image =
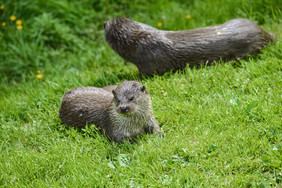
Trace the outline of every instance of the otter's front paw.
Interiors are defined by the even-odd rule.
[[[158,131],[157,130],[158,135],[162,138],[164,137],[164,134],[162,132]]]

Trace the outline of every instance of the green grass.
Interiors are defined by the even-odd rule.
[[[6,6],[2,12],[1,22],[7,21],[6,27],[1,26],[0,41],[0,187],[143,187],[280,187],[282,179],[281,153],[282,79],[281,69],[282,62],[281,27],[281,2],[277,0],[270,1],[256,0],[170,1],[100,1],[96,0],[72,1],[47,1],[35,0],[13,1],[2,2]],[[119,144],[110,142],[102,135],[96,132],[94,126],[81,130],[69,128],[62,125],[58,116],[58,111],[63,94],[70,88],[81,86],[104,86],[110,84],[118,84],[124,80],[139,79],[138,72],[134,64],[126,63],[106,44],[103,34],[103,22],[117,16],[129,16],[133,19],[157,27],[158,21],[163,23],[162,29],[176,30],[189,29],[221,23],[233,18],[240,17],[249,18],[277,35],[277,42],[263,50],[261,55],[236,62],[223,63],[219,62],[214,66],[191,69],[187,68],[184,72],[168,73],[164,75],[145,78],[141,81],[148,89],[151,96],[154,113],[165,135],[164,139],[147,134],[140,138],[139,144]],[[10,15],[14,15],[23,21],[23,30],[17,30],[15,23],[9,20]],[[36,79],[37,70],[43,75],[43,79]],[[191,19],[184,18],[189,14]]]

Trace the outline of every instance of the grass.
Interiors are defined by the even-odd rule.
[[[224,1],[217,0],[211,1],[137,1],[133,2],[122,0],[118,1],[50,1],[6,1],[1,20],[7,22],[7,27],[1,27],[0,42],[0,181],[0,187],[139,187],[280,187],[282,178],[281,163],[281,79],[281,48],[281,3],[277,1],[252,0]],[[221,23],[236,17],[244,17],[253,20],[267,30],[276,33],[277,42],[263,50],[260,55],[235,62],[224,63],[219,62],[214,66],[204,66],[198,69],[187,69],[183,72],[170,73],[140,80],[148,89],[151,96],[154,113],[165,135],[163,139],[148,134],[140,138],[139,144],[119,144],[110,142],[102,135],[96,132],[93,126],[80,130],[64,127],[57,116],[63,94],[70,88],[81,86],[102,86],[119,83],[126,79],[130,80],[139,79],[136,67],[129,63],[124,64],[123,60],[108,47],[103,37],[103,22],[114,17],[123,15],[156,27],[162,21],[162,29],[178,30],[189,29]],[[14,15],[23,21],[23,30],[17,30],[15,23],[9,20],[9,15]],[[36,74],[41,74],[43,79],[36,78]],[[187,19],[185,15],[190,15],[192,19]]]

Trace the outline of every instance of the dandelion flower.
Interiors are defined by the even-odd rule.
[[[11,17],[10,15],[10,20],[12,21],[16,20],[16,16],[12,15]]]
[[[188,14],[184,17],[186,17],[186,19],[190,20],[191,19],[191,15]]]
[[[2,26],[6,26],[6,22],[2,22]]]
[[[220,36],[223,34],[221,32],[217,32],[217,35]]]
[[[37,73],[40,73],[42,71],[38,70]]]
[[[37,73],[36,78],[41,79],[43,78],[43,75],[42,74],[38,74]]]
[[[18,25],[16,28],[19,30],[22,30],[23,28],[23,26],[22,25]]]
[[[17,20],[16,23],[18,25],[22,25],[22,21],[21,20]]]
[[[162,22],[158,22],[157,25],[158,27],[162,27],[163,23],[162,25]]]
[[[2,11],[4,9],[4,5],[1,5],[0,8]]]

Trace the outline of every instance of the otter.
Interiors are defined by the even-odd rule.
[[[113,85],[102,88],[92,87],[84,87],[74,88],[66,92],[63,97],[61,107],[59,110],[59,116],[63,123],[63,124],[75,127],[83,128],[88,124],[94,124],[101,132],[105,132],[111,140],[118,142],[124,143],[124,140],[134,141],[135,138],[140,135],[145,133],[156,134],[163,136],[157,121],[153,115],[150,96],[146,88],[140,83],[136,81],[129,81],[125,80],[118,86]]]
[[[104,23],[105,38],[110,47],[125,60],[131,62],[137,66],[140,74],[144,74],[149,76],[155,73],[160,74],[173,70],[185,69],[187,64],[191,67],[198,66],[205,63],[210,66],[212,62],[221,60],[226,61],[241,58],[259,53],[262,48],[266,46],[271,42],[274,42],[274,34],[267,32],[250,20],[241,18],[231,20],[221,25],[212,26],[189,30],[177,31],[168,31],[160,30],[142,23],[134,21],[128,18],[118,17]]]

